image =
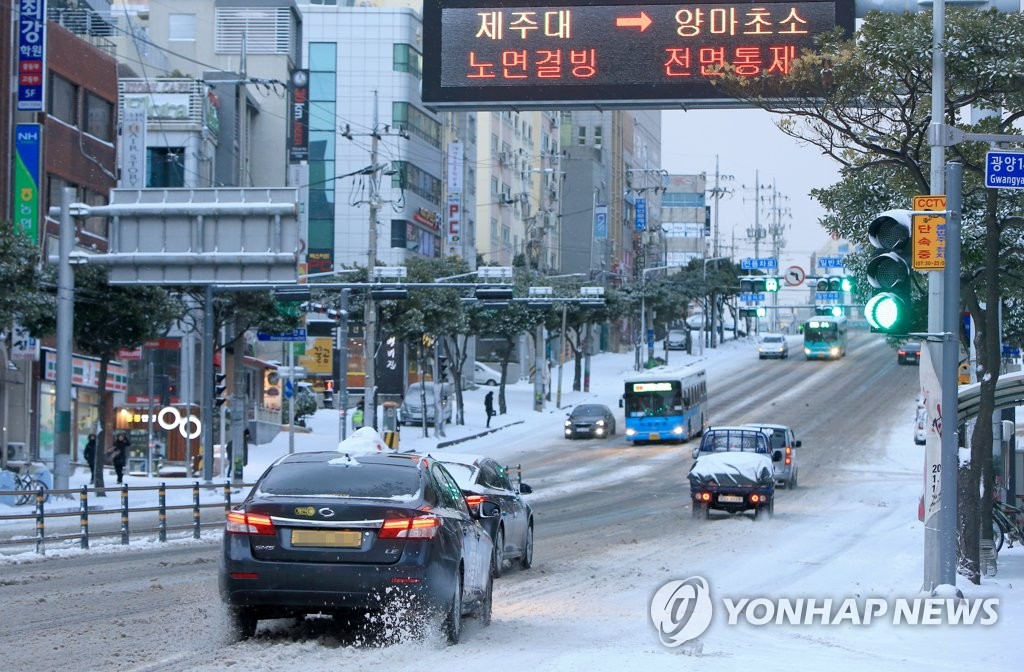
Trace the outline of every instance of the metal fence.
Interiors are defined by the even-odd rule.
[[[0,547],[24,546],[34,547],[36,553],[44,554],[47,544],[77,539],[81,549],[88,549],[91,539],[99,537],[120,537],[121,545],[129,545],[133,535],[156,533],[160,542],[167,542],[168,532],[182,531],[191,532],[192,538],[199,539],[202,528],[223,525],[223,518],[202,520],[203,509],[215,509],[226,514],[232,507],[233,489],[248,488],[252,485],[226,482],[222,485],[196,482],[190,485],[122,486],[118,488],[104,488],[103,492],[112,490],[120,492],[120,506],[116,508],[89,510],[90,494],[97,495],[98,491],[84,486],[80,489],[58,490],[40,490],[34,494],[35,504],[32,513],[0,514],[0,524],[9,521],[35,521],[34,535],[18,534],[7,536],[0,525]],[[77,509],[47,512],[46,506],[49,496],[74,498],[77,494],[79,502]],[[90,531],[90,519],[104,516],[120,516],[120,527],[106,531]],[[131,492],[150,492],[157,491],[158,502],[156,506],[130,506]],[[78,517],[78,532],[47,532],[47,524]],[[191,503],[167,505],[167,491],[191,489]],[[168,512],[192,510],[191,522],[185,524],[168,524]],[[157,513],[156,527],[133,527],[130,521],[148,513]],[[201,492],[222,489],[223,501],[201,503]],[[24,491],[0,491],[0,495],[24,495]]]

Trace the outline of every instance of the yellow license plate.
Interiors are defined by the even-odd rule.
[[[362,545],[362,533],[357,530],[316,530],[294,529],[291,535],[291,545],[297,547],[357,548]]]
[[[649,439],[654,441],[659,440],[660,440],[660,433],[650,433],[649,435]]]

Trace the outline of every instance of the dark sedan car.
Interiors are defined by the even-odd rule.
[[[586,437],[606,438],[616,434],[616,427],[614,414],[608,406],[600,404],[582,404],[573,409],[564,422],[564,434],[566,438],[574,439]]]
[[[461,488],[471,508],[477,507],[486,502],[492,502],[500,508],[500,517],[482,520],[494,543],[494,552],[492,560],[492,572],[496,578],[502,574],[506,564],[518,560],[520,568],[527,569],[532,565],[534,545],[534,517],[530,505],[521,495],[533,493],[531,487],[519,478],[514,481],[509,477],[508,469],[492,458],[478,455],[449,453],[443,451],[436,459],[441,460]]]
[[[898,364],[920,364],[921,350],[921,342],[906,342],[898,348]]]
[[[238,636],[245,638],[254,635],[258,620],[322,613],[348,619],[356,625],[390,609],[415,614],[416,625],[437,618],[449,644],[460,640],[462,616],[473,612],[485,625],[490,623],[492,586],[491,563],[492,543],[479,518],[498,515],[493,505],[472,513],[458,485],[443,465],[432,458],[409,454],[351,454],[336,451],[294,453],[281,458],[268,468],[241,505],[227,514],[218,582]]]

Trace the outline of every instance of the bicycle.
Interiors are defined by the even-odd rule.
[[[15,473],[15,488],[20,494],[16,495],[15,505],[23,505],[33,501],[40,489],[43,491],[43,502],[49,501],[49,493],[47,485],[43,482],[37,479],[29,472],[19,472]]]
[[[1013,547],[1014,542],[1024,545],[1024,510],[1010,504],[1001,502],[993,502],[992,510],[993,528],[997,551],[1001,549],[1004,536],[1009,539],[1009,548]],[[995,535],[998,530],[999,534]]]

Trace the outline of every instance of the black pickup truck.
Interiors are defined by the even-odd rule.
[[[775,484],[773,461],[782,460],[780,451],[772,452],[770,438],[763,430],[747,427],[712,427],[705,431],[700,446],[693,451],[694,462],[688,474],[694,518],[707,519],[712,509],[735,513],[753,510],[754,520],[773,514]]]

